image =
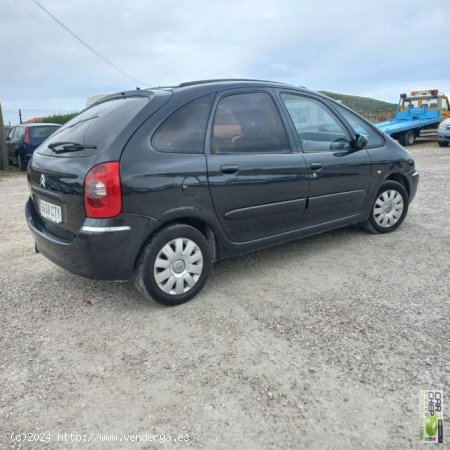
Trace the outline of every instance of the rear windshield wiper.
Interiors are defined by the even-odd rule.
[[[74,142],[56,142],[48,145],[48,149],[49,147],[53,152],[58,154],[60,153],[73,152],[80,151],[86,149],[95,149],[98,147],[94,145],[81,144]],[[62,147],[61,149],[57,149],[57,147]]]

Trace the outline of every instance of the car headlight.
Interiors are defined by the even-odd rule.
[[[445,129],[445,122],[441,122],[438,128],[441,129]]]

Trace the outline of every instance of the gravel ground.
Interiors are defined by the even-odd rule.
[[[418,194],[402,227],[394,233],[382,236],[369,234],[353,226],[220,263],[215,267],[203,292],[195,300],[173,309],[145,302],[135,292],[131,283],[107,283],[82,279],[59,268],[34,251],[33,241],[24,221],[23,208],[28,192],[23,174],[0,177],[0,448],[19,447],[10,438],[10,433],[50,432],[51,443],[21,443],[22,448],[150,448],[162,446],[149,443],[57,443],[57,433],[76,433],[88,439],[95,434],[152,434],[189,435],[189,441],[169,446],[212,449],[219,448],[405,449],[418,447],[418,390],[429,388],[444,388],[444,397],[450,395],[449,297],[450,249],[450,151],[428,141],[412,148],[421,177]],[[443,432],[450,433],[448,412]]]

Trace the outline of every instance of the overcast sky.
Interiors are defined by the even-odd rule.
[[[141,83],[132,80],[119,73],[86,49],[30,0],[1,0],[0,27],[0,100],[7,115],[19,107],[25,109],[78,110],[84,107],[87,96],[142,86],[170,85],[194,79],[245,77],[287,82],[313,89],[365,96],[396,102],[400,92],[416,89],[439,88],[450,93],[450,0],[376,0],[371,1],[355,0],[221,0],[161,1],[149,0],[38,0],[53,14],[101,54]]]

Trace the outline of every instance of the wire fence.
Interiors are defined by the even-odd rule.
[[[76,113],[76,111],[53,109],[19,109],[15,110],[7,109],[3,111],[3,117],[5,126],[13,126],[17,124],[26,122],[35,119],[57,115],[63,115]],[[372,122],[375,123],[391,119],[394,117],[395,113],[391,112],[371,113],[362,112],[362,115]]]
[[[16,110],[8,109],[3,110],[3,118],[5,126],[12,126],[34,120],[35,119],[57,115],[61,115],[72,114],[77,111],[62,110],[52,109],[23,109],[21,108]]]
[[[362,113],[363,116],[370,121],[370,122],[375,123],[386,121],[394,118],[395,114],[395,112],[384,112],[380,113]]]
[[[39,121],[39,119],[54,116],[73,114],[77,112],[75,111],[56,109],[24,109],[20,108],[15,110],[9,109],[3,110],[3,116],[5,131],[8,135],[10,128],[21,123],[25,123],[31,121]],[[362,114],[365,118],[374,123],[385,121],[393,118],[395,114],[391,112],[379,113],[369,113],[363,112]]]

